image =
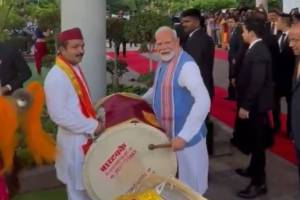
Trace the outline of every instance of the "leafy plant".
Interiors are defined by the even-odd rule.
[[[120,87],[119,81],[120,79],[123,75],[125,73],[128,71],[127,68],[127,62],[125,60],[121,59],[116,59],[112,60],[108,60],[107,63],[107,71],[111,74],[112,80],[112,90],[116,92],[119,91],[119,85]]]
[[[117,75],[117,76],[121,78],[124,73],[128,72],[127,68],[128,64],[127,64],[126,60],[122,59],[118,59],[117,62],[117,69],[118,70],[114,71],[114,61],[112,60],[107,60],[107,70],[112,76],[115,72]]]
[[[9,38],[9,31],[6,27],[9,15],[13,7],[14,3],[13,1],[9,3],[9,2],[4,1],[3,4],[0,5],[0,41],[3,41]]]
[[[107,86],[106,93],[108,95],[118,92],[124,92],[133,93],[139,95],[140,95],[144,94],[147,90],[147,88],[146,87],[134,86],[130,85],[130,86],[123,85],[119,85],[119,87],[117,91],[114,91],[113,86],[112,84],[108,84]]]
[[[151,87],[153,83],[154,76],[154,72],[153,71],[146,74],[142,75],[141,75],[138,77],[137,82],[141,83],[147,86],[147,87]]]
[[[48,38],[46,42],[47,50],[47,55],[45,55],[42,59],[42,66],[47,68],[51,68],[53,65],[55,60],[56,52],[55,41],[54,37],[49,37],[51,38]]]

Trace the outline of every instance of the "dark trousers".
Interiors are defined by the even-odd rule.
[[[117,42],[115,45],[115,51],[117,55],[118,57],[119,55],[119,53],[121,44],[122,44],[123,50],[123,57],[126,57],[126,41],[121,41],[123,42]]]
[[[251,182],[252,184],[256,185],[260,185],[265,183],[266,176],[265,171],[266,158],[265,154],[265,150],[261,148],[256,148],[251,155],[251,158],[250,163],[248,169],[249,174],[250,172]]]
[[[243,153],[251,155],[250,163],[247,169],[250,175],[251,179],[251,183],[255,185],[260,185],[265,183],[266,179],[265,167],[266,163],[265,161],[266,159],[265,152],[266,148],[272,145],[273,139],[272,134],[270,130],[270,122],[268,118],[268,113],[261,113],[257,114],[250,111],[250,118],[245,120],[241,119],[237,117],[233,141],[233,144],[239,148]]]
[[[228,92],[228,98],[231,99],[235,99],[236,97],[236,89],[233,85],[231,81],[233,79],[234,75],[234,66],[231,59],[230,58],[228,59],[229,65],[229,70],[228,72],[229,76],[228,80],[229,80],[228,90],[227,88]]]
[[[274,126],[275,130],[280,128],[281,124],[280,123],[281,105],[281,98],[284,97],[285,97],[287,105],[287,134],[289,134],[291,130],[291,95],[282,96],[279,92],[279,91],[275,89],[274,94],[274,103],[272,113],[273,114]]]
[[[267,113],[263,113],[265,114],[256,114],[251,116],[252,121],[250,125],[252,126],[253,138],[254,136],[253,141],[251,153],[251,158],[250,163],[248,168],[250,175],[252,184],[257,185],[265,184],[266,180],[265,166],[266,164],[266,154],[265,156],[266,147],[270,145],[272,140],[272,139],[269,132],[270,128],[269,120],[268,117]]]
[[[300,147],[296,147],[296,151],[298,162],[298,171],[299,183],[300,185]]]

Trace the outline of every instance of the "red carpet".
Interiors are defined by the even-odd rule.
[[[231,127],[234,127],[234,123],[236,111],[236,106],[234,102],[223,99],[227,96],[227,92],[223,88],[217,87],[215,89],[215,95],[212,106],[212,115],[226,124]],[[271,151],[284,159],[296,164],[297,160],[295,154],[294,144],[284,136],[286,131],[286,127],[284,126],[280,132],[276,135],[274,144],[272,148],[270,149]],[[148,60],[144,57],[140,55],[137,51],[129,51],[125,59],[128,64],[128,68],[140,74],[144,74],[148,72]],[[227,51],[220,49],[216,49],[215,54],[215,58],[223,60],[227,60]],[[286,124],[286,116],[282,114],[282,125]],[[107,53],[107,55],[113,57],[113,53]]]
[[[145,57],[141,55],[136,51],[127,51],[126,54],[126,58],[124,58],[120,53],[119,58],[121,59],[125,59],[128,65],[128,70],[133,71],[139,74],[146,74],[150,71],[149,66],[149,62]],[[112,52],[108,52],[107,55],[108,56],[112,58],[114,57],[114,53]],[[153,68],[156,69],[156,63],[153,63]]]
[[[226,124],[231,127],[234,127],[234,124],[236,112],[236,106],[234,102],[232,101],[228,101],[223,98],[227,96],[227,92],[224,89],[219,87],[215,87],[215,95],[212,106],[212,112],[211,110],[212,115]],[[282,130],[278,133],[276,134],[274,144],[270,151],[276,154],[284,159],[289,161],[295,164],[297,164],[297,162],[294,145],[289,139],[285,138],[286,130],[286,115],[282,115],[281,118],[281,124],[283,125]]]
[[[228,58],[228,54],[226,50],[220,49],[215,49],[215,57],[216,59],[227,60]]]

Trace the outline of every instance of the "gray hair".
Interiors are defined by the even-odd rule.
[[[172,33],[172,34],[175,40],[176,39],[178,38],[177,33],[176,31],[168,26],[162,26],[160,27],[159,27],[155,33],[155,39],[159,33],[162,32],[168,32]]]

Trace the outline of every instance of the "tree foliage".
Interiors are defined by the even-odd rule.
[[[192,2],[191,6],[199,9],[203,11],[217,11],[223,9],[236,7],[236,5],[237,5],[235,0],[196,0]]]
[[[129,12],[134,13],[145,10],[151,10],[155,12],[159,13],[163,15],[171,15],[181,11],[188,8],[196,7],[204,11],[215,11],[226,8],[243,7],[251,7],[251,8],[255,7],[255,0],[187,0],[183,1],[177,0],[107,0],[107,4],[109,9],[114,13],[121,9],[131,11]],[[269,0],[269,7],[271,8],[276,7],[281,8],[283,0]]]
[[[136,15],[130,18],[130,20],[126,23],[125,28],[125,36],[127,40],[142,43],[147,42],[145,43],[153,42],[154,38],[153,37],[155,32],[160,26],[167,25],[171,25],[171,19],[167,17],[152,11],[144,11],[146,12],[139,13]]]
[[[9,15],[13,8],[14,2],[3,1],[1,5],[0,6],[0,41],[6,40],[9,36],[8,34],[8,30],[6,29],[8,21]]]
[[[43,27],[47,27],[51,29],[58,30],[60,26],[60,12],[57,0],[40,0],[38,5],[35,0],[3,0],[0,6],[0,40],[6,40],[10,38],[8,33],[13,31],[17,29],[22,30],[26,24],[27,16],[31,16],[33,18],[37,19],[39,25]]]
[[[30,16],[38,20],[38,25],[43,27],[47,27],[51,29],[58,30],[60,26],[60,10],[58,4],[54,2],[56,1],[50,2],[52,1],[46,2],[47,1],[43,2],[43,1],[38,5],[34,4],[30,4],[24,7],[24,11],[25,15]]]

